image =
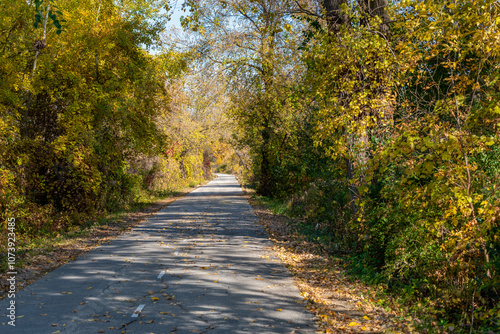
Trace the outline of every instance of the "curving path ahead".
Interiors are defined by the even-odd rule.
[[[16,327],[8,325],[7,310],[9,299],[0,300],[0,333],[7,333],[167,333],[315,333],[313,317],[300,303],[302,299],[288,272],[265,246],[271,245],[258,226],[254,215],[234,176],[219,174],[217,179],[174,202],[132,230],[48,274],[16,294]]]

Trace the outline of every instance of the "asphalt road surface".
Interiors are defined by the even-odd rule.
[[[219,174],[218,178],[171,204],[128,232],[48,274],[16,294],[15,299],[6,298],[0,301],[0,333],[24,333],[28,334],[61,333],[287,333],[315,333],[313,317],[300,303],[302,299],[288,272],[273,255],[269,249],[270,243],[256,223],[256,219],[234,176]],[[8,324],[9,302],[15,300],[15,327]]]

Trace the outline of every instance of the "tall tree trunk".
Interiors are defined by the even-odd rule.
[[[272,179],[271,170],[270,147],[271,133],[271,129],[267,123],[262,131],[262,140],[263,142],[261,148],[261,159],[260,170],[259,187],[258,191],[261,195],[268,196],[272,195]]]
[[[359,211],[355,201],[359,196],[358,185],[352,181],[356,176],[361,177],[361,183],[363,179],[362,169],[367,165],[369,157],[369,141],[370,129],[364,129],[361,131],[355,131],[355,122],[361,121],[368,116],[366,113],[377,116],[383,112],[386,118],[391,114],[392,106],[384,103],[380,108],[388,110],[372,110],[368,111],[351,120],[351,125],[347,126],[345,135],[349,154],[346,158],[347,179],[349,183],[349,191],[351,199],[351,205],[354,215]],[[330,43],[341,43],[339,36],[343,25],[346,27],[350,24],[350,19],[347,14],[342,12],[343,5],[346,4],[346,0],[323,0],[323,5],[325,10],[328,27],[328,31],[331,36]],[[389,23],[389,17],[386,11],[388,0],[360,0],[360,4],[365,19],[361,20],[364,25],[368,25],[371,17],[380,17],[382,21],[381,26],[372,28],[383,34],[384,38],[388,39],[390,34]],[[343,91],[339,93],[339,101],[344,107],[348,107],[352,93]],[[383,87],[369,93],[375,96],[380,95],[388,95],[388,92]],[[360,69],[354,80],[362,81],[363,75]],[[381,100],[386,100],[383,96]]]
[[[326,14],[326,18],[328,25],[328,31],[333,34],[337,34],[339,32],[342,25],[347,25],[349,21],[348,15],[341,13],[341,7],[347,0],[324,0],[323,3],[325,10]]]
[[[41,52],[47,45],[46,39],[47,31],[47,24],[49,16],[50,6],[47,6],[46,10],[46,14],[43,25],[43,36],[41,41],[36,39],[35,44],[35,57],[32,72],[32,78],[34,77],[37,66],[37,61],[39,56]]]
[[[262,81],[264,90],[264,99],[261,106],[263,119],[262,123],[263,127],[261,134],[262,143],[261,146],[261,160],[259,186],[258,190],[261,195],[268,196],[272,196],[274,188],[272,176],[271,142],[274,136],[274,131],[272,127],[272,120],[274,116],[273,107],[269,105],[268,100],[273,88],[275,71],[274,65],[276,41],[276,22],[272,18],[272,14],[270,10],[266,10],[264,13],[268,19],[266,23],[266,31],[261,42]]]
[[[96,48],[95,55],[95,64],[96,78],[96,82],[99,82],[99,55],[97,50]],[[99,17],[101,8],[102,1],[100,1],[98,6],[95,25],[96,27],[99,21]],[[99,31],[97,31],[97,36],[99,36]]]
[[[339,36],[342,26],[347,26],[349,23],[349,18],[346,14],[342,13],[342,7],[346,2],[346,0],[323,0],[326,15],[326,19],[330,36],[330,43],[335,43],[340,42]],[[349,153],[345,158],[346,163],[347,179],[348,183],[351,207],[354,216],[358,211],[356,203],[357,198],[359,197],[358,188],[356,184],[351,182],[355,176],[355,163]],[[346,141],[348,148],[348,152],[352,152],[355,146],[356,139],[356,133],[351,132],[348,127],[345,131]],[[343,91],[338,93],[340,94],[339,103],[346,107],[349,103],[350,98],[349,93]]]
[[[380,26],[377,28],[379,32],[383,34],[387,39],[390,34],[390,29],[389,25],[390,19],[387,13],[386,8],[388,5],[388,0],[365,0],[360,4],[362,4],[364,13],[367,17],[379,17],[382,21]]]

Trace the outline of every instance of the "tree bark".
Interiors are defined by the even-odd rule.
[[[32,72],[32,78],[34,77],[37,66],[37,61],[39,56],[41,52],[47,45],[46,39],[47,31],[47,23],[49,15],[50,7],[51,6],[47,6],[46,11],[46,15],[44,20],[43,31],[43,36],[41,41],[37,40],[36,42],[35,40],[35,57]]]
[[[263,128],[261,132],[261,137],[262,141],[261,148],[261,159],[259,185],[258,191],[261,195],[268,196],[272,196],[274,188],[272,173],[271,142],[274,136],[274,131],[272,127],[272,119],[274,115],[272,106],[268,106],[269,93],[273,90],[275,70],[274,66],[276,42],[276,27],[277,23],[275,19],[272,19],[273,13],[267,9],[263,11],[266,18],[266,28],[261,41],[261,55],[262,77],[264,92],[264,103],[258,107],[262,108],[261,113],[263,118],[262,122]]]
[[[271,129],[267,124],[262,131],[262,138],[263,142],[261,148],[261,162],[260,166],[259,187],[258,191],[261,195],[266,196],[272,195],[272,183],[271,166],[270,151],[269,149],[271,137]]]
[[[367,17],[379,17],[382,22],[378,28],[379,32],[383,34],[387,39],[390,34],[390,29],[389,25],[390,19],[387,13],[386,8],[388,5],[388,0],[365,0],[362,2],[363,10]]]
[[[363,168],[367,165],[369,158],[369,141],[370,129],[364,129],[360,134],[353,130],[355,122],[358,122],[368,115],[365,114],[380,115],[380,109],[366,111],[361,115],[351,120],[351,125],[347,126],[345,135],[349,153],[346,157],[346,164],[347,178],[353,214],[357,215],[358,209],[355,201],[359,198],[358,185],[353,181],[357,174],[362,178],[359,181],[363,182]],[[331,43],[340,43],[341,39],[339,38],[342,26],[347,27],[350,23],[350,19],[347,14],[342,13],[342,6],[346,4],[346,0],[323,0],[323,4],[325,11],[328,28],[328,32],[332,35]],[[373,28],[383,35],[384,39],[388,39],[390,32],[389,24],[390,20],[386,10],[388,4],[388,0],[359,0],[360,7],[365,17],[361,22],[367,27],[370,23],[370,17],[380,17],[382,22],[379,27]],[[345,106],[348,106],[352,93],[348,92],[339,92],[340,96],[339,103]],[[389,93],[382,89],[375,89],[377,90],[369,92],[375,96],[381,94],[386,95]],[[360,69],[359,72],[354,79],[362,81],[363,75]],[[387,110],[383,110],[385,117],[392,113]],[[389,109],[392,107],[389,102],[388,106],[385,105],[380,108]],[[383,78],[384,73],[380,74]]]
[[[335,34],[339,32],[342,25],[347,25],[349,21],[347,14],[342,14],[341,10],[341,6],[347,1],[345,0],[324,0],[323,3],[325,10],[326,14],[326,18],[329,32]]]

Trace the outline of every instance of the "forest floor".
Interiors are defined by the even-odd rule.
[[[406,316],[400,311],[381,307],[380,298],[388,299],[384,294],[348,275],[343,261],[328,254],[315,243],[308,240],[306,236],[302,235],[296,231],[292,219],[274,213],[256,198],[254,190],[244,188],[245,196],[253,208],[261,224],[267,231],[269,236],[273,241],[276,254],[292,273],[302,294],[308,301],[307,306],[316,316],[318,325],[323,333],[419,333],[412,325],[412,319]]]

